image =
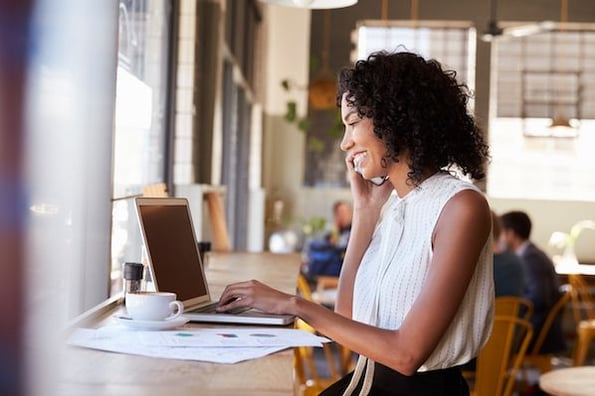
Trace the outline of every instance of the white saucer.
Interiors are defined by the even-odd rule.
[[[183,325],[189,321],[189,319],[183,316],[178,317],[174,319],[168,320],[155,321],[143,320],[135,320],[129,317],[125,316],[115,316],[115,318],[118,323],[127,327],[142,330],[167,330],[176,328]]]

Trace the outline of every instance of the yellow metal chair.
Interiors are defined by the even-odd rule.
[[[522,317],[523,319],[528,320],[530,319],[532,315],[534,310],[533,303],[529,300],[525,298],[512,296],[504,296],[500,297],[495,297],[495,315],[507,315],[520,317],[520,313],[524,310]]]
[[[572,294],[568,291],[565,291],[556,303],[550,310],[543,325],[538,334],[532,349],[528,352],[524,358],[524,362],[523,366],[528,366],[536,368],[542,373],[549,372],[552,368],[552,354],[540,354],[539,352],[554,321],[559,315],[561,315],[564,308],[570,300]]]
[[[313,351],[312,347],[299,347],[294,349],[295,353],[295,369],[300,388],[300,394],[305,396],[316,395],[331,384],[339,379],[339,377],[330,343],[324,343],[322,347],[329,370],[330,378],[321,379],[316,368],[313,357]],[[306,278],[301,273],[298,277],[298,290],[305,299],[313,302],[311,290]],[[315,333],[316,331],[304,321],[298,319],[295,324],[296,328]]]
[[[474,387],[471,395],[480,396],[511,396],[517,373],[520,368],[532,336],[533,332],[531,324],[527,320],[511,315],[495,315],[494,324],[490,338],[478,356]]]
[[[494,301],[494,315],[499,316],[503,316],[518,317],[525,320],[530,320],[534,310],[532,302],[525,298],[513,296],[502,296],[500,297],[496,297]],[[462,374],[465,379],[470,382],[474,381],[476,376],[476,372],[471,370],[463,370]],[[523,312],[522,318],[519,313]]]
[[[590,292],[588,284],[580,274],[569,274],[570,292],[574,318],[577,324],[577,335],[575,348],[573,356],[573,365],[577,366],[584,365],[586,360],[590,344],[595,337],[595,311],[594,302]]]

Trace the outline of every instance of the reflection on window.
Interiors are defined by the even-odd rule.
[[[116,89],[115,130],[113,156],[114,165],[113,182],[112,231],[111,252],[111,294],[118,292],[122,288],[121,271],[123,263],[127,261],[142,261],[141,240],[134,208],[133,196],[141,194],[145,185],[166,181],[167,138],[168,66],[170,47],[171,2],[167,1],[131,0],[119,0],[119,28],[118,61]]]
[[[567,30],[548,32],[496,43],[493,71],[496,75],[495,97],[497,115],[490,123],[490,141],[492,160],[490,164],[487,191],[490,196],[505,198],[570,200],[595,200],[595,157],[592,153],[595,141],[595,26],[588,30],[584,24],[577,30],[570,24]]]
[[[141,193],[144,185],[164,181],[166,145],[167,67],[169,47],[169,8],[166,2],[156,2],[145,0],[120,0],[118,66],[116,100],[116,113],[114,155],[114,198]]]

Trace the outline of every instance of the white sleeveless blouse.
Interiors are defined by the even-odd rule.
[[[479,191],[473,184],[462,181],[445,172],[438,172],[424,181],[402,199],[393,193],[385,205],[369,246],[363,257],[356,276],[353,303],[353,319],[387,329],[398,329],[423,288],[430,267],[433,254],[432,235],[439,216],[448,200],[461,190],[470,189]],[[437,347],[418,371],[424,371],[447,368],[465,363],[477,355],[489,336],[493,321],[493,303],[494,295],[491,233],[482,250],[473,275],[459,310]]]

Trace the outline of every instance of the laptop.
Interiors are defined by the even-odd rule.
[[[162,290],[176,293],[178,299],[184,303],[184,316],[192,321],[203,322],[272,325],[286,325],[293,322],[295,316],[269,314],[253,309],[245,309],[238,312],[219,313],[214,310],[218,302],[211,300],[208,284],[197,246],[191,214],[187,199],[183,198],[136,198],[135,202],[140,229],[145,245],[151,275],[156,291]]]

